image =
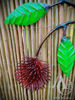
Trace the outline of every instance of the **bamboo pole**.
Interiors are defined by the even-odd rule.
[[[35,40],[35,53],[36,53],[38,46],[39,48],[39,42],[38,44],[39,39],[38,36],[39,38],[38,30],[37,26],[38,28],[38,22],[36,22],[35,27],[35,38],[34,36]],[[38,100],[38,91],[35,91],[35,100]],[[34,0],[34,2],[37,2],[37,0]]]
[[[73,44],[73,35],[74,29],[74,25],[75,24],[71,25],[70,32],[70,40]],[[74,20],[75,20],[75,11],[74,7],[71,7],[71,19]],[[75,70],[72,70],[70,74],[70,79],[72,82],[73,84],[74,82],[74,78],[73,80],[74,76],[73,78],[73,71]],[[72,92],[70,95],[70,100],[71,98]]]
[[[58,67],[57,62],[57,54],[58,42],[58,29],[55,33],[55,69],[53,70],[55,70],[54,83],[56,82],[58,76],[57,75],[58,72],[57,71],[58,68],[56,67]],[[55,10],[56,8],[55,12],[56,11],[55,17],[56,17],[55,23],[56,21],[55,25],[56,24],[57,27],[59,19],[57,18],[59,18],[58,11],[58,6],[56,6]],[[55,93],[54,98],[58,97],[57,96],[57,87],[54,88]]]
[[[73,85],[73,89],[72,93],[71,98],[73,100],[75,99],[75,65],[74,63],[73,74],[73,80],[72,78]],[[74,33],[73,35],[74,39],[73,37],[74,41],[74,49],[75,47],[75,35]],[[75,24],[74,27],[74,32],[73,33],[75,32]]]
[[[52,42],[52,47],[51,45],[52,51],[52,58],[51,56],[52,62],[52,67],[51,65],[52,71],[51,69],[52,73],[51,86],[52,86],[54,82],[53,83],[54,79],[54,68],[55,70],[54,66],[55,68],[54,55],[54,49],[55,43],[54,45],[55,39],[54,38],[55,34],[52,34],[52,38],[51,36]],[[52,30],[55,26],[55,8],[52,8]],[[52,100],[55,94],[55,92],[53,88],[51,90],[51,100]],[[52,5],[54,2],[54,0],[52,0]]]
[[[71,98],[72,99],[74,100],[75,98],[75,65],[74,63],[73,74],[72,79],[73,77],[72,81],[73,85],[73,89],[72,93]],[[74,42],[74,49],[75,47],[75,34],[73,34],[73,42],[74,40],[73,44]],[[75,32],[75,24],[74,27],[74,32],[73,33]]]
[[[7,98],[7,94],[5,86],[5,81],[4,74],[2,73],[4,73],[2,61],[2,57],[0,56],[0,62],[1,60],[0,65],[0,75],[1,73],[0,78],[0,98],[8,100],[7,99],[8,97]],[[0,54],[1,55],[1,51]],[[2,94],[1,95],[1,93],[2,93]]]
[[[71,20],[72,19],[71,16],[72,10],[71,12],[71,7],[69,7],[68,13],[69,19],[67,20]],[[67,79],[65,76],[66,86],[69,84],[69,79],[71,82],[71,77],[70,75]],[[68,35],[70,38],[70,34],[71,26],[69,26]],[[70,96],[69,95],[65,95],[67,96],[64,95],[64,97],[64,98],[69,99],[67,98],[72,99],[68,97]],[[66,93],[70,91],[65,91],[64,94],[66,94],[68,94]],[[72,26],[72,28],[73,28],[73,27]],[[69,88],[69,87],[68,86],[68,88]],[[71,95],[71,94],[70,93],[70,95]]]
[[[60,3],[59,8],[59,24],[65,23],[64,22],[64,5],[61,5]],[[61,39],[63,36],[63,29],[59,29],[59,45],[61,41]],[[58,66],[58,75],[60,76],[62,74],[61,71],[60,66]],[[59,93],[59,96],[57,92],[57,96],[59,100],[59,98],[62,99],[62,95],[61,97]]]
[[[24,55],[24,57],[27,56],[27,52],[26,43],[26,38],[25,34],[26,30],[25,32],[26,28],[24,26],[22,29],[22,33],[23,43]],[[27,100],[27,92],[25,88],[24,89],[24,99]]]
[[[24,57],[23,49],[23,45],[22,34],[22,27],[18,26],[18,30],[19,38],[19,42],[20,54],[21,59],[20,60]],[[24,90],[21,86],[22,99],[23,100],[24,100]],[[23,1],[22,0],[19,2],[21,6],[23,3]],[[18,6],[19,6],[19,5],[18,4]]]
[[[42,19],[43,18],[39,19],[38,23],[39,31],[38,29],[39,38],[38,36],[39,40],[39,46],[42,40],[42,34],[41,36],[42,30],[41,29],[42,23]],[[43,99],[41,98],[42,94],[42,90],[38,90],[38,100],[39,100]],[[41,60],[41,54],[42,56],[41,52],[41,50],[39,56]],[[41,0],[38,0],[38,2],[41,2]]]
[[[31,41],[30,36],[31,35],[29,31],[30,30],[27,30],[28,37],[29,49],[29,55],[31,58],[31,43],[30,45]],[[28,96],[29,100],[31,100],[31,92],[32,91],[28,90]],[[29,29],[31,28],[27,28]]]
[[[46,36],[47,32],[47,13],[46,15],[42,17],[42,21],[41,26],[42,24],[41,31],[41,35],[42,41],[45,36]],[[41,50],[42,50],[41,57],[42,60],[47,62],[47,41],[46,41],[43,46]],[[42,88],[41,95],[41,100],[45,100],[46,99],[46,95],[47,83],[43,89]],[[48,3],[44,0],[43,2],[44,3]]]
[[[69,7],[65,4],[64,5],[64,15],[65,21],[69,21],[68,18],[69,20],[69,15],[68,17],[69,12],[67,11],[69,11]],[[64,75],[63,74],[65,84],[67,85],[68,78]],[[66,34],[68,37],[68,29],[67,27]],[[66,94],[66,90],[64,90],[64,94]],[[65,95],[63,97],[65,100]]]
[[[31,35],[29,31],[30,31],[30,29],[27,25],[25,28],[26,29],[25,33],[25,37],[27,33],[28,40],[27,38],[28,42],[27,40],[29,48],[28,49],[28,56],[26,52],[25,56],[27,56],[31,57],[31,44],[30,43],[31,41],[30,37]],[[27,90],[28,98],[28,100],[31,100],[31,91],[29,90]],[[27,47],[26,48],[27,50]]]
[[[32,55],[30,56],[34,57],[35,55],[35,34],[34,29],[34,25],[32,24],[30,28],[31,32],[31,46],[32,50],[30,51],[32,51]],[[35,100],[35,92],[33,90],[32,95],[32,99]],[[29,2],[32,2],[32,0],[29,0]]]
[[[49,68],[51,71],[51,35],[48,40],[48,60]],[[48,27],[49,25],[48,30],[49,32],[51,29],[51,8],[48,13]],[[47,100],[50,100],[50,91],[51,93],[50,89],[51,90],[50,86],[51,80],[48,84],[48,88],[47,92],[48,90]],[[48,0],[48,4],[52,5],[51,4],[51,2],[52,1]]]

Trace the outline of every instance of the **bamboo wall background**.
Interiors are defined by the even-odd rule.
[[[17,63],[18,62],[20,62],[23,57],[26,56],[30,56],[34,57],[37,49],[42,40],[48,32],[59,24],[66,22],[66,21],[75,20],[75,8],[71,6],[65,5],[67,4],[56,6],[50,9],[46,15],[42,18],[35,24],[28,26],[22,26],[8,25],[4,25],[3,22],[4,20],[15,8],[24,3],[31,2],[44,2],[50,4],[52,4],[59,0],[1,0],[0,7],[0,18],[1,22],[0,33],[0,100],[72,100],[72,93],[68,95],[63,95],[58,94],[57,87],[53,88],[50,87],[55,83],[55,82],[58,76],[58,75],[62,74],[62,76],[64,80],[66,85],[68,85],[69,81],[69,78],[72,82],[74,86],[75,68],[75,63],[74,66],[68,79],[61,70],[59,65],[57,63],[57,48],[63,36],[63,29],[60,29],[53,33],[47,40],[44,44],[41,50],[39,57],[39,59],[46,61],[50,66],[52,74],[52,78],[50,82],[44,88],[37,91],[33,91],[33,92],[22,87],[16,82],[15,77],[15,71]],[[75,24],[71,25],[68,25],[67,32],[66,31],[68,37],[69,36],[75,48]],[[67,91],[65,89],[64,94],[65,94],[69,91]],[[71,1],[75,2],[75,0],[71,0]]]

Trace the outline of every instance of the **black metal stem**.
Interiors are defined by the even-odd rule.
[[[67,0],[63,0],[63,2],[67,4],[75,7],[75,3],[73,3]]]
[[[55,6],[59,4],[64,4],[65,3],[74,7],[75,7],[75,3],[73,3],[67,0],[60,0],[56,3],[48,6],[47,8],[50,8]]]
[[[66,35],[66,32],[67,26],[64,26],[64,35]]]
[[[66,28],[68,24],[72,24],[75,23],[75,21],[69,21],[65,23],[59,25],[51,31],[49,32],[48,33],[43,40],[40,45],[38,49],[35,57],[37,58],[40,50],[42,46],[48,37],[54,32],[60,28],[64,28],[65,30],[63,31],[67,31],[66,30]],[[67,32],[65,32],[64,36],[66,33]]]

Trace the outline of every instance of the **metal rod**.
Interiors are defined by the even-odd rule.
[[[48,37],[54,32],[60,28],[62,28],[66,29],[66,28],[68,24],[72,24],[75,23],[75,21],[69,21],[65,23],[59,25],[51,31],[49,32],[48,33],[43,40],[40,45],[38,49],[35,57],[37,58],[40,50],[42,46]],[[66,34],[66,33],[65,32],[65,34]]]
[[[51,5],[49,5],[45,8],[50,8],[55,6],[59,4],[64,4],[65,3],[74,7],[75,7],[75,3],[73,3],[67,0],[60,0],[56,3]]]

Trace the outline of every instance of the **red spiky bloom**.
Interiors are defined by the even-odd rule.
[[[15,73],[16,75],[16,79],[21,85],[22,83],[22,86],[27,88],[28,89],[36,90],[40,88],[44,87],[45,84],[49,81],[51,77],[48,64],[44,64],[46,63],[40,60],[37,59],[39,58],[25,57],[21,63],[19,64],[18,65]]]

